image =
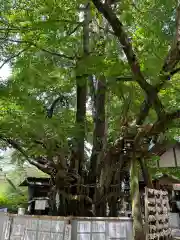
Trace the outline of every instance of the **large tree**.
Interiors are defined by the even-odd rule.
[[[2,1],[0,21],[1,59],[2,65],[9,63],[12,69],[12,76],[1,84],[1,100],[0,137],[2,141],[2,147],[11,146],[22,154],[17,156],[37,167],[51,176],[52,182],[52,208],[56,212],[55,196],[59,194],[61,201],[58,214],[72,214],[72,208],[77,209],[76,215],[90,215],[93,204],[96,216],[104,216],[106,203],[111,204],[110,211],[111,216],[117,214],[113,207],[121,194],[112,190],[118,186],[119,190],[126,173],[130,168],[131,182],[131,190],[134,222],[135,238],[142,239],[143,232],[138,189],[138,165],[140,164],[147,187],[151,185],[151,180],[146,167],[151,155],[149,149],[150,141],[157,142],[162,134],[167,136],[175,128],[173,135],[178,135],[178,120],[180,115],[178,89],[179,53],[179,6],[176,6],[176,1],[163,1],[153,2],[150,6],[149,1],[124,1],[116,2],[95,0],[91,2],[71,1],[63,1],[59,3],[39,0],[30,2],[16,1]],[[90,157],[86,149],[85,141],[92,145],[92,152]]]

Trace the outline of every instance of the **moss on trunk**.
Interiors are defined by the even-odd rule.
[[[142,217],[140,201],[139,185],[139,181],[138,164],[138,160],[135,158],[137,157],[133,157],[131,161],[130,177],[131,185],[131,190],[132,208],[133,226],[133,230],[134,240],[145,240],[145,233],[144,233]]]

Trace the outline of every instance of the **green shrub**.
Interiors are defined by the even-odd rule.
[[[8,212],[16,213],[19,207],[23,207],[26,208],[27,206],[27,191],[23,191],[23,195],[22,195],[10,187],[7,187],[5,191],[3,191],[0,195],[0,207],[3,208],[8,208]]]

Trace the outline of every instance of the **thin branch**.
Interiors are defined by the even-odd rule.
[[[19,56],[29,48],[29,46],[25,48],[16,54],[11,56],[4,61],[0,66],[0,69],[3,68],[4,65],[8,63],[13,59]]]
[[[7,39],[7,41],[17,43],[24,44],[28,44],[37,48],[44,52],[49,53],[47,54],[53,55],[59,57],[65,58],[71,60],[73,60],[77,57],[73,56],[68,56],[64,54],[59,53],[48,50],[44,48],[39,47],[38,45],[30,41],[19,40],[11,39]],[[0,40],[2,39],[1,37]]]
[[[80,22],[74,29],[68,32],[68,36],[70,36],[74,33],[82,26],[83,26],[83,22]]]
[[[106,29],[104,27],[98,26],[99,28],[100,29],[105,31],[111,34],[112,35],[114,35],[114,32],[108,29],[108,31],[106,31]]]
[[[140,107],[140,111],[136,119],[136,125],[141,125],[144,121],[148,115],[149,111],[151,107],[151,103],[147,97],[145,97],[145,99],[141,105]]]
[[[178,68],[177,68],[173,70],[167,75],[162,76],[161,78],[161,82],[158,84],[156,86],[157,91],[159,92],[166,82],[166,81],[171,80],[171,76],[172,77],[179,72],[180,72],[180,67]]]
[[[54,111],[55,108],[59,102],[63,103],[65,106],[65,104],[68,105],[68,102],[65,96],[62,95],[58,97],[54,100],[49,109],[47,109],[47,116],[48,118],[52,118]]]
[[[6,42],[9,35],[10,30],[8,29],[7,29],[4,34],[3,41],[1,42],[0,43],[2,45]]]
[[[179,72],[180,72],[180,67],[178,68],[177,68],[170,72],[170,76],[172,76]]]
[[[12,28],[6,27],[8,28],[0,27],[0,31],[13,31],[22,30],[19,28]]]
[[[141,105],[140,110],[140,112],[136,120],[136,123],[137,125],[141,125],[148,114],[151,107],[152,106],[151,103],[148,98],[146,98]],[[175,69],[168,74],[167,75],[163,75],[161,78],[161,82],[155,85],[155,86],[157,93],[160,91],[166,82],[166,81],[170,80],[172,76],[173,76],[179,72],[180,72],[180,68],[177,68]]]
[[[170,123],[174,120],[180,119],[180,109],[177,110],[169,113],[168,113],[162,118],[157,121],[153,126],[148,135],[153,135],[161,133],[159,132],[164,132],[168,127]]]
[[[16,192],[22,196],[24,196],[24,195],[21,190],[17,187],[16,186],[11,179],[8,178],[6,173],[4,173],[4,176],[6,180],[9,184]],[[0,169],[1,172],[3,170],[1,169]]]
[[[180,109],[179,109],[175,111],[167,114],[166,117],[167,120],[169,121],[173,120],[178,119],[180,118]]]
[[[148,114],[149,110],[151,107],[151,102],[147,99],[145,99],[142,104],[140,108],[140,113],[137,118],[136,120],[136,124],[139,125],[141,125]],[[160,91],[166,82],[166,81],[170,80],[172,76],[173,76],[179,72],[180,72],[180,68],[176,68],[167,75],[162,76],[162,81],[155,86],[157,93]]]
[[[116,77],[110,77],[109,80],[114,80],[118,82],[134,82],[135,81],[133,77],[134,76],[118,76]]]
[[[109,29],[105,29],[104,27],[100,26],[97,20],[95,18],[95,23],[100,30],[103,30],[107,33],[109,33],[113,35],[114,37],[114,32]]]
[[[6,26],[4,27],[0,27],[0,31],[8,31],[6,30],[13,32],[13,33],[17,33],[17,31],[19,31],[24,32],[29,30],[30,31],[36,31],[41,29],[41,27],[24,26],[21,26],[21,27],[11,24],[7,21],[6,22],[1,20],[0,19],[0,23],[2,23]],[[81,26],[82,24],[82,22],[78,22],[78,21],[76,22],[68,20],[59,19],[55,20],[57,19],[53,20],[46,21],[46,23],[51,23],[53,24],[55,22],[60,22],[72,24],[74,25],[77,24],[77,26]],[[39,23],[45,23],[40,21]],[[72,34],[71,31],[70,34]],[[22,21],[21,22],[22,24]]]
[[[72,56],[67,56],[67,55],[54,52],[51,51],[43,48],[38,47],[36,44],[33,44],[33,46],[34,46],[40,49],[40,50],[49,54],[52,55],[59,57],[64,58],[71,60],[73,60],[77,57],[76,56],[70,57]]]
[[[34,140],[34,143],[41,145],[44,149],[47,149],[46,145],[42,142],[44,141],[38,140]]]
[[[5,17],[0,16],[0,23],[2,23],[6,25],[8,25],[8,20],[6,19],[3,18]]]
[[[119,76],[115,78],[117,82],[118,81],[126,82],[130,82],[134,81],[133,77],[131,76]]]
[[[15,149],[17,149],[26,159],[29,163],[35,166],[42,171],[48,174],[50,174],[50,173],[49,169],[47,165],[41,164],[30,158],[26,152],[15,140],[9,138],[3,137],[5,136],[0,135],[0,139],[4,141],[14,148]]]

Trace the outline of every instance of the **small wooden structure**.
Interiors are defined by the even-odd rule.
[[[19,186],[22,187],[27,187],[28,189],[28,214],[37,215],[48,215],[49,211],[48,202],[48,194],[50,191],[50,177],[46,174],[34,167],[26,167],[25,170],[25,174],[22,178],[21,182]]]
[[[34,215],[38,214],[41,215],[48,215],[49,208],[48,201],[48,193],[50,190],[50,179],[48,178],[42,178],[28,177],[19,185],[22,187],[28,187],[28,213]]]
[[[167,174],[157,174],[159,175],[155,175],[152,181],[153,185],[155,189],[160,189],[168,191],[172,191],[173,189],[174,184],[180,184],[180,179],[176,178],[176,177],[171,175],[171,176]],[[144,189],[145,185],[144,181],[142,180],[141,179],[139,183],[140,185],[140,189]]]
[[[157,166],[155,167],[161,168],[165,168],[180,167],[180,142],[176,142],[172,144],[168,143],[169,142],[165,142],[163,143],[154,145],[156,146],[152,148],[152,153],[153,153],[161,158],[159,159],[161,160],[157,161]]]

